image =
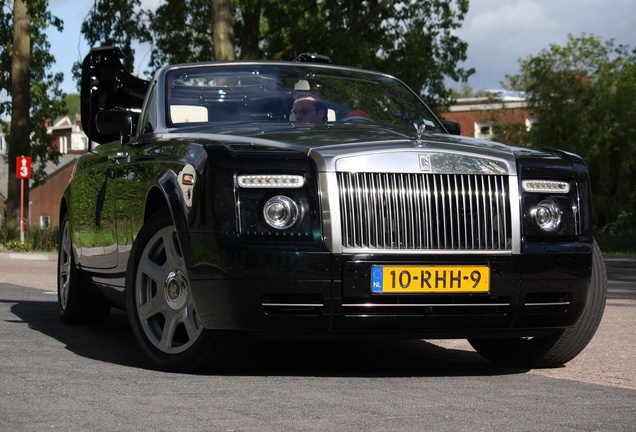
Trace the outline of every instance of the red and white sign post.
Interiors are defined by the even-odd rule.
[[[25,156],[20,156],[16,158],[16,177],[21,179],[21,202],[20,231],[20,238],[21,244],[24,244],[24,226],[25,228],[24,219],[24,183],[25,179],[30,179],[32,172],[31,157]]]

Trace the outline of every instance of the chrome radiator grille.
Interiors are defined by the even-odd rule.
[[[337,173],[339,193],[342,245],[346,249],[413,250],[511,250],[511,222],[508,185],[508,177],[503,175],[442,174],[341,173]]]

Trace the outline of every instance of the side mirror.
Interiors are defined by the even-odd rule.
[[[96,129],[101,134],[120,138],[121,144],[129,142],[132,135],[133,123],[132,115],[129,111],[119,109],[100,111],[96,114]]]
[[[461,133],[461,126],[459,122],[444,120],[440,121],[449,134],[456,135],[460,135]]]

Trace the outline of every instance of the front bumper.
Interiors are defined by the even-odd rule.
[[[444,338],[533,336],[574,325],[585,310],[590,286],[592,251],[591,245],[572,244],[568,245],[526,247],[520,256],[454,255],[422,255],[400,256],[384,254],[362,255],[334,255],[328,252],[306,252],[251,248],[229,248],[224,250],[213,264],[209,262],[196,262],[189,267],[191,288],[198,315],[206,328],[239,330],[292,336],[313,333],[319,336],[355,335],[360,337],[385,335],[393,337]],[[416,265],[488,265],[491,272],[490,291],[486,294],[428,294],[392,295],[371,293],[371,268],[373,264]]]

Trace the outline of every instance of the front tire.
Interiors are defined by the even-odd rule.
[[[499,339],[469,339],[469,342],[478,353],[487,359],[501,366],[525,368],[549,368],[561,366],[576,357],[588,345],[595,333],[600,323],[605,307],[607,292],[607,279],[605,266],[600,249],[594,242],[593,250],[591,284],[588,302],[583,315],[575,325],[552,335],[544,337]]]
[[[127,270],[126,292],[127,310],[128,318],[138,343],[158,369],[180,372],[186,372],[199,369],[215,358],[211,357],[218,345],[218,337],[211,331],[204,328],[198,319],[193,302],[185,263],[177,236],[177,232],[167,211],[161,211],[151,216],[142,228],[137,237],[131,253],[131,264]]]

